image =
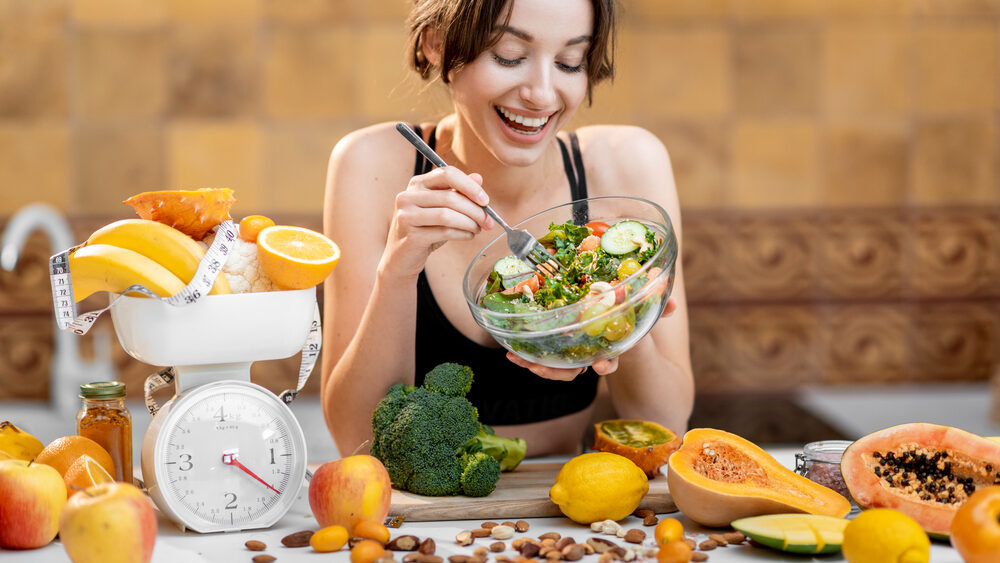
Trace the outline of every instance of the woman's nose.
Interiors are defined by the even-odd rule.
[[[522,85],[520,94],[526,105],[531,108],[540,110],[553,108],[556,100],[556,95],[552,72],[550,65],[544,64],[534,64],[531,72],[526,75],[525,83]]]

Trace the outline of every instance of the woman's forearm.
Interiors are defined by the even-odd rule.
[[[677,433],[682,433],[686,430],[693,405],[694,389],[690,368],[685,362],[674,362],[659,343],[650,335],[620,357],[617,371],[606,376],[612,402],[620,418],[648,420],[662,424]]]
[[[366,308],[354,336],[328,373],[325,373],[321,392],[325,419],[339,451],[347,456],[365,441],[371,439],[370,414],[391,384],[401,382],[412,384],[414,367],[416,280],[408,278],[389,278],[379,273],[376,280]]]

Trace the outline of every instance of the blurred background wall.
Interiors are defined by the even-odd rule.
[[[782,391],[805,385],[985,380],[1000,356],[1000,0],[624,0],[616,81],[596,90],[594,107],[581,111],[576,123],[633,123],[653,130],[670,150],[683,210],[685,271],[691,309],[692,351],[699,393]],[[121,201],[135,192],[167,188],[231,187],[239,198],[234,217],[263,213],[283,222],[319,228],[327,156],[337,140],[349,130],[379,121],[433,119],[449,108],[447,92],[412,78],[404,65],[406,0],[0,0],[0,224],[27,202],[46,201],[65,213],[79,241],[103,223],[134,215]],[[46,398],[53,329],[45,260],[53,251],[36,235],[15,273],[0,272],[0,398]],[[298,359],[255,364],[255,378],[276,390],[294,382]],[[151,370],[112,346],[115,363],[133,390]]]

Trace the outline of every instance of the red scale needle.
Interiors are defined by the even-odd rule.
[[[281,493],[262,479],[251,470],[238,461],[237,454],[233,453],[223,453],[222,458],[223,463],[227,465],[235,466],[255,479],[274,492],[280,495]]]

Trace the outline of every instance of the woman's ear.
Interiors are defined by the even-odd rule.
[[[426,60],[435,67],[440,68],[442,57],[442,39],[441,34],[437,28],[428,26],[423,32],[423,39],[421,43],[422,52]]]

